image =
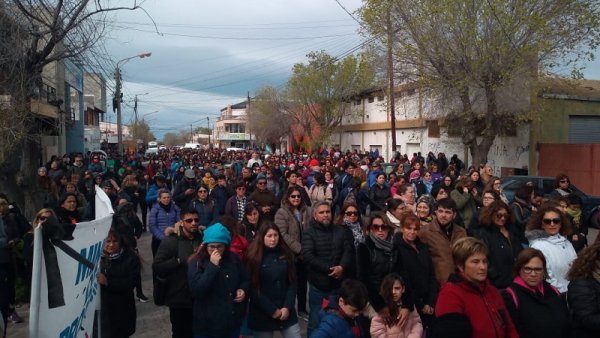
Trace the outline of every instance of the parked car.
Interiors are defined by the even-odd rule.
[[[555,189],[555,178],[551,177],[531,176],[508,176],[502,178],[502,189],[509,201],[513,201],[515,193],[520,187],[528,182],[531,182],[535,188],[541,190],[545,196],[549,196],[551,192]],[[591,227],[600,228],[598,217],[600,202],[600,197],[589,195],[579,189],[571,183],[570,187],[576,195],[580,196],[583,202],[582,209],[589,217],[588,220]]]

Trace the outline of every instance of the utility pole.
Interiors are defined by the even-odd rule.
[[[122,120],[121,103],[122,99],[121,86],[121,73],[120,68],[118,62],[117,64],[115,73],[116,87],[116,94],[115,92],[117,111],[117,154],[122,157],[123,153],[122,132]]]
[[[209,148],[211,144],[210,131],[210,126],[209,117],[207,115],[207,126],[208,142],[208,146]]]
[[[192,124],[190,124],[190,136],[191,140],[190,143],[193,143],[193,135]]]
[[[138,104],[138,96],[136,93],[134,100],[134,106],[133,111],[134,109],[134,114],[135,124],[139,123],[138,122],[138,110],[137,112]]]
[[[389,6],[387,14],[387,56],[388,78],[389,85],[388,92],[389,103],[388,105],[390,109],[390,116],[392,139],[392,153],[395,154],[397,148],[396,139],[395,112],[394,80],[393,61],[393,34],[391,18],[391,6]]]

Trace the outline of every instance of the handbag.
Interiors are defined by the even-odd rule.
[[[155,275],[154,280],[153,297],[155,305],[159,306],[163,306],[165,305],[168,287],[168,279]]]

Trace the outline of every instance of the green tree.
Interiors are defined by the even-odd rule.
[[[248,128],[250,133],[254,134],[258,143],[269,144],[274,150],[281,142],[281,138],[289,134],[291,119],[287,112],[287,108],[281,93],[274,87],[268,86],[257,89],[256,95],[247,112],[248,116]]]
[[[374,80],[374,68],[367,54],[352,56],[339,60],[323,51],[308,53],[308,63],[294,64],[292,75],[287,84],[286,92],[289,103],[289,116],[298,124],[303,127],[303,131],[309,136],[313,149],[327,143],[331,135],[336,132],[344,116],[349,115],[349,99],[360,92],[373,86]]]
[[[392,27],[394,38],[394,56],[398,67],[394,69],[395,76],[405,81],[418,83],[421,88],[426,88],[433,100],[439,100],[443,117],[460,130],[462,141],[470,151],[474,164],[487,162],[487,155],[494,139],[508,127],[513,126],[523,117],[523,113],[531,113],[539,77],[569,68],[575,74],[580,74],[580,61],[593,58],[592,52],[598,45],[600,29],[600,3],[595,0],[491,0],[477,1],[455,0],[366,0],[360,14],[369,33],[376,36],[384,36],[386,26],[381,24],[389,14],[392,19]]]

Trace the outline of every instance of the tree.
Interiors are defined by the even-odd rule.
[[[132,134],[133,139],[138,140],[142,140],[144,144],[148,144],[148,142],[156,139],[154,135],[150,130],[149,125],[143,120],[139,120],[141,121],[131,123],[129,126],[130,133]]]
[[[258,89],[256,93],[255,97],[247,111],[248,117],[248,128],[251,133],[254,134],[258,143],[269,144],[274,150],[281,142],[281,138],[289,134],[291,120],[286,109],[286,105],[283,100],[282,94],[275,88],[270,86],[266,86]]]
[[[539,77],[557,71],[566,66],[575,74],[579,73],[580,60],[589,60],[599,41],[600,25],[600,3],[595,0],[486,0],[482,1],[448,0],[444,1],[432,0],[367,0],[361,11],[361,16],[370,33],[376,35],[383,33],[381,23],[389,11],[392,18],[395,42],[394,56],[400,69],[395,69],[396,76],[404,80],[418,83],[421,88],[427,88],[432,97],[438,98],[445,111],[446,122],[457,124],[464,144],[470,150],[474,164],[487,162],[487,154],[496,137],[509,127],[521,119],[520,113],[528,113],[533,109],[530,103],[534,95]]]
[[[287,97],[290,103],[289,112],[295,123],[299,124],[311,140],[311,145],[313,149],[325,144],[341,123],[343,117],[349,114],[349,98],[372,86],[374,81],[374,69],[369,60],[369,56],[365,54],[357,56],[349,56],[341,60],[329,55],[323,51],[308,53],[308,64],[299,63],[294,65],[292,75],[287,85]]]
[[[179,145],[181,145],[187,143],[189,139],[189,133],[188,133],[184,131],[180,131],[177,133],[169,132],[164,134],[163,139],[163,144],[170,146]]]
[[[19,186],[17,172],[32,173],[40,157],[37,146],[39,129],[30,107],[31,99],[37,98],[43,90],[42,72],[45,66],[57,61],[68,59],[78,62],[82,62],[93,53],[91,51],[105,35],[107,13],[119,10],[133,10],[141,8],[136,0],[128,1],[129,6],[123,4],[123,0],[112,6],[110,0],[97,1],[83,0],[41,1],[19,0],[0,2],[0,74],[0,94],[2,98],[0,105],[0,113],[3,121],[0,125],[0,177],[2,177],[2,189],[23,205],[23,188]]]

